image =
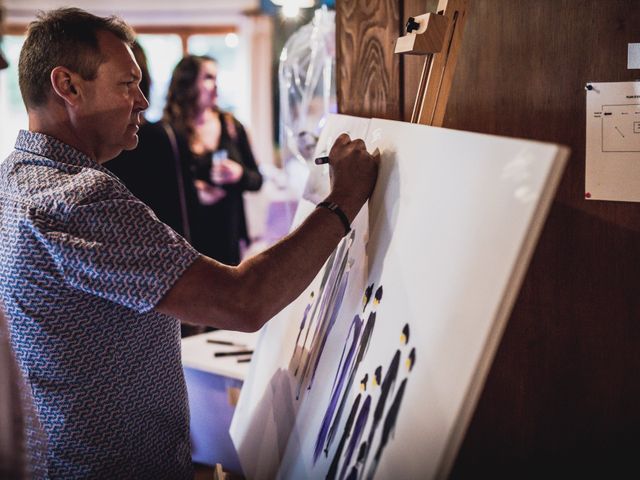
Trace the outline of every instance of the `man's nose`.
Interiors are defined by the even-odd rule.
[[[149,106],[149,102],[138,86],[138,95],[136,101],[136,110],[142,111],[146,110]]]

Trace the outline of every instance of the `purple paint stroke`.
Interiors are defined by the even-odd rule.
[[[344,478],[347,468],[351,461],[352,456],[356,446],[358,445],[363,434],[366,426],[369,414],[371,402],[371,395],[368,395],[363,404],[353,428],[353,433],[349,442],[345,456],[345,459],[341,471],[340,478]]]
[[[358,346],[358,352],[354,364],[351,368],[348,381],[344,393],[329,431],[327,439],[327,444],[324,450],[328,450],[333,442],[339,425],[347,398],[347,394],[354,380],[358,368],[368,350],[376,321],[376,312],[370,312]]]
[[[299,398],[302,386],[307,378],[309,377],[311,365],[317,366],[317,362],[321,353],[318,349],[323,346],[328,334],[327,327],[327,313],[329,310],[329,306],[334,304],[336,293],[340,286],[341,281],[345,273],[349,250],[354,238],[354,231],[349,238],[342,242],[338,250],[334,263],[332,267],[332,271],[327,280],[327,286],[331,286],[323,292],[321,302],[320,311],[316,324],[316,328],[312,340],[311,345],[298,386],[296,397]],[[336,270],[336,265],[339,265]]]
[[[320,299],[324,293],[324,289],[333,267],[336,255],[336,251],[334,250],[327,261],[323,274],[318,292],[317,298]],[[314,320],[319,303],[317,299],[314,303],[312,314],[310,318],[308,327],[307,329],[302,347],[303,351],[307,343],[308,336],[311,329],[311,326],[314,322]],[[299,367],[299,364],[294,373],[294,376],[297,376]],[[298,392],[296,398],[298,398],[300,389],[298,385]]]
[[[341,279],[340,286],[331,311],[332,312],[325,332],[322,338],[321,344],[312,370],[308,388],[309,391],[313,384],[320,359],[325,347],[327,339],[334,325],[336,320],[345,295],[347,284],[348,284],[349,272],[347,272]]]
[[[353,330],[352,342],[343,363],[338,366],[339,375],[338,380],[332,393],[330,401],[325,413],[317,439],[314,451],[314,465],[323,449],[324,443],[335,409],[339,396],[340,396],[346,375],[354,356],[355,351],[357,347],[357,342],[360,336],[360,330],[362,326],[362,322],[357,314],[353,320],[349,330],[349,335]],[[349,337],[348,335],[347,342]]]
[[[338,367],[334,376],[334,380],[332,386],[332,392],[335,387],[336,383],[336,382],[339,377],[340,369],[340,365],[342,365],[343,360],[345,352],[347,348],[348,342],[343,343],[343,347],[340,358],[339,362]],[[347,336],[347,340],[349,339],[349,335],[354,327],[353,326],[354,322],[356,322],[356,319],[362,325],[362,321],[358,315],[356,314],[353,319]]]

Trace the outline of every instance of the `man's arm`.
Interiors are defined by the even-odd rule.
[[[237,267],[226,266],[204,256],[199,258],[182,276],[159,304],[157,310],[189,323],[202,324],[228,329],[244,331],[255,331],[292,301],[307,287],[344,235],[344,227],[336,214],[324,208],[320,208],[311,213],[299,228],[267,250],[244,261]],[[342,135],[336,141],[329,155],[332,174],[332,192],[326,199],[339,205],[352,222],[373,189],[377,176],[379,157],[368,155],[362,140],[350,141],[348,135]]]

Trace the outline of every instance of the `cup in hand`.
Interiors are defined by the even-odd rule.
[[[212,167],[214,167],[221,164],[223,160],[227,159],[228,157],[228,153],[226,149],[220,149],[213,152],[211,157],[212,163]]]
[[[221,179],[220,178],[220,170],[223,163],[228,157],[228,153],[226,149],[220,149],[215,151],[211,155],[211,159],[210,180],[215,184],[219,184]]]

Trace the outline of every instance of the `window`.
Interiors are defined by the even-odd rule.
[[[139,34],[138,40],[146,54],[150,77],[152,82],[149,101],[150,105],[145,115],[148,120],[153,122],[161,119],[166,99],[166,95],[169,85],[173,69],[182,57],[182,42],[180,36],[176,34]]]
[[[241,92],[243,84],[238,80],[246,76],[246,73],[239,71],[240,63],[236,52],[237,42],[237,36],[234,32],[222,35],[218,34],[210,35],[191,35],[188,39],[188,49],[189,53],[197,55],[206,55],[216,59],[219,67],[218,72],[218,103],[221,109],[237,114],[238,104],[238,100],[242,97]],[[229,40],[234,37],[236,40]]]
[[[226,27],[215,33],[198,33],[198,29],[186,32],[176,27],[174,34],[167,27],[155,34],[152,27],[139,29],[145,32],[138,35],[138,40],[145,52],[152,81],[150,96],[150,106],[145,115],[149,121],[157,121],[161,119],[166,99],[166,95],[174,67],[182,57],[185,50],[192,54],[215,57],[219,65],[218,90],[220,107],[235,114],[240,110],[247,110],[248,95],[241,95],[246,83],[238,80],[247,78],[245,63],[238,59],[238,38],[234,28]],[[0,114],[3,119],[3,126],[0,130],[0,162],[12,151],[18,131],[28,127],[28,119],[19,89],[17,67],[20,50],[24,41],[24,35],[4,35],[2,47],[10,67],[0,72]]]
[[[28,127],[28,117],[20,93],[18,81],[18,61],[21,48],[25,37],[22,35],[4,35],[2,43],[2,49],[9,64],[7,69],[0,71],[0,118],[2,118],[2,128],[0,128],[0,162],[4,160],[13,149],[18,131]]]

